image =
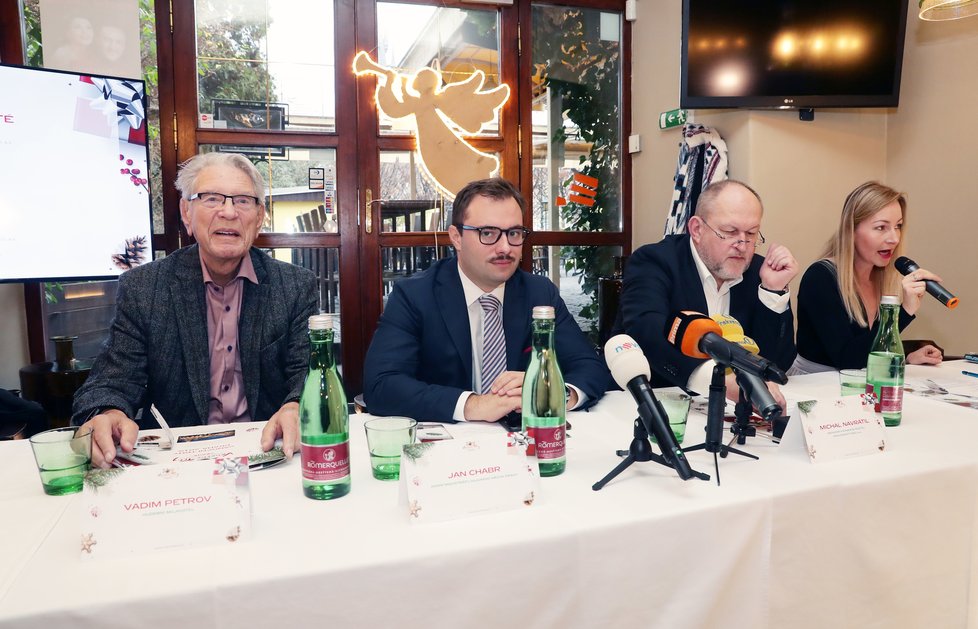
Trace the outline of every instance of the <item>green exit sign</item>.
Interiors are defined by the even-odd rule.
[[[660,129],[666,129],[679,126],[685,124],[688,115],[686,110],[682,109],[675,109],[661,113],[659,119],[659,125]]]

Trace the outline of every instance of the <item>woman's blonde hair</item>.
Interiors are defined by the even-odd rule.
[[[856,286],[854,266],[855,252],[854,233],[857,226],[894,201],[900,204],[902,220],[906,220],[907,204],[905,195],[879,182],[872,181],[861,184],[846,197],[837,232],[827,243],[820,257],[832,260],[836,265],[838,287],[847,312],[851,320],[864,327],[869,327],[866,309],[859,296]],[[899,275],[891,263],[883,267],[874,267],[870,273],[878,297],[884,294],[899,294]],[[902,252],[903,243],[902,239],[893,252],[891,259],[895,260]]]

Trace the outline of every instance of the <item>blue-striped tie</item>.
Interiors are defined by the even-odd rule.
[[[481,376],[481,393],[485,394],[489,392],[494,381],[506,369],[506,348],[504,332],[500,312],[501,303],[496,297],[490,294],[486,294],[479,298],[479,302],[484,312]]]

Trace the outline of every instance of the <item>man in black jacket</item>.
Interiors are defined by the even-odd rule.
[[[453,222],[448,232],[458,256],[441,260],[417,277],[398,282],[389,298],[365,360],[364,398],[371,413],[406,415],[420,420],[451,421],[495,421],[520,410],[523,376],[530,357],[532,308],[539,305],[555,307],[555,350],[568,390],[568,409],[584,409],[601,398],[610,379],[607,369],[565,306],[556,286],[548,279],[518,269],[527,230],[523,226],[524,201],[518,190],[508,181],[496,178],[471,182],[455,197]],[[498,376],[486,373],[483,359],[492,327],[490,316],[479,303],[490,296],[499,309],[499,331],[498,354],[504,355]]]
[[[711,184],[700,196],[695,215],[690,218],[687,227],[688,234],[668,236],[658,243],[642,246],[630,257],[626,268],[616,329],[633,337],[643,349],[654,371],[653,386],[677,385],[702,394],[707,393],[713,362],[685,356],[666,340],[666,330],[677,313],[682,310],[735,317],[758,346],[761,354],[786,369],[792,364],[795,354],[793,318],[789,303],[788,284],[799,271],[798,264],[788,249],[781,245],[771,243],[766,257],[754,254],[755,247],[766,242],[760,231],[763,208],[758,194],[745,184],[731,179]],[[775,398],[783,407],[784,401],[777,385],[768,383]],[[738,385],[728,376],[728,396],[735,397]]]

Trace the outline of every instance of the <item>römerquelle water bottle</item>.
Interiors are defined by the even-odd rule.
[[[538,306],[533,308],[532,337],[532,353],[525,375],[522,392],[522,428],[529,438],[539,466],[539,473],[543,477],[560,475],[566,468],[566,395],[564,382],[554,349],[555,309],[551,306]]]
[[[879,317],[880,323],[877,334],[871,346],[867,362],[867,393],[871,388],[877,399],[875,410],[883,414],[885,426],[897,426],[901,424],[903,390],[905,367],[905,356],[899,333],[899,315],[900,305],[897,296],[884,295],[881,300]]]
[[[345,392],[333,358],[333,340],[332,319],[329,314],[320,314],[309,317],[310,356],[309,369],[300,400],[299,409],[303,492],[306,496],[314,499],[326,500],[340,497],[350,492],[349,428],[349,416]]]

